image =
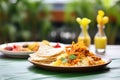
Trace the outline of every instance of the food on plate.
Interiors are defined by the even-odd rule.
[[[52,47],[56,48],[61,48],[60,44],[59,43],[55,43],[57,44]]]
[[[89,51],[87,47],[81,42],[74,43],[73,41],[72,45],[71,45],[67,47],[66,46],[65,52],[57,57],[56,61],[52,62],[51,65],[58,66],[87,66],[100,65],[105,63],[104,59],[103,61],[102,58],[96,56],[96,55]]]
[[[58,41],[55,45],[51,45],[55,48],[61,48],[61,46],[59,42]],[[47,45],[50,45],[50,42],[46,40],[44,40],[41,42]]]
[[[36,52],[37,51],[39,47],[39,43],[37,42],[33,42],[35,43],[28,44],[26,43],[22,45],[19,45],[15,44],[11,46],[7,45],[4,49],[3,47],[3,50],[14,51],[32,51]]]
[[[30,44],[29,43],[27,48],[31,50],[32,51],[37,51],[39,47],[40,46],[38,42],[33,42],[35,43]]]
[[[10,46],[8,46],[3,49],[11,51],[14,49]]]
[[[97,56],[93,53],[89,51],[89,49],[85,46],[83,42],[79,42],[75,43],[73,42],[72,44],[67,46],[56,48],[53,46],[42,43],[40,43],[40,47],[39,47],[38,51],[32,54],[30,54],[30,60],[32,60],[34,62],[48,64],[52,66],[68,66],[66,67],[71,66],[91,66],[105,64],[105,61],[101,58]]]
[[[42,44],[43,43],[47,45],[50,45],[50,42],[47,40],[42,40]]]
[[[51,45],[49,43],[49,45],[44,43],[40,43],[40,47],[39,47],[38,51],[32,54],[30,54],[31,59],[34,61],[44,63],[49,63],[53,61],[55,61],[56,57],[61,54],[62,54],[62,53],[64,49],[62,48],[55,48]]]

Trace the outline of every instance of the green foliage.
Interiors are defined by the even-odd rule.
[[[12,0],[0,0],[0,35],[1,33],[0,43],[15,41],[21,41],[36,40],[40,40],[47,39],[50,29],[52,29],[50,18],[51,17],[50,12],[50,6],[43,4],[42,0],[13,0],[15,2],[11,2]],[[101,9],[105,11],[105,15],[109,16],[110,20],[108,24],[106,26],[105,31],[108,38],[108,43],[111,44],[115,44],[116,42],[116,38],[119,37],[120,37],[118,34],[119,34],[120,24],[120,14],[119,16],[120,10],[120,1],[118,0],[73,0],[65,4],[65,16],[64,21],[65,25],[72,28],[72,30],[76,32],[76,33],[80,33],[78,31],[79,29],[75,27],[78,26],[76,27],[80,26],[75,22],[76,17],[86,17],[92,20],[91,24],[90,22],[89,32],[92,39],[92,42],[95,34],[96,34],[97,28],[96,18],[98,9]]]
[[[2,36],[7,36],[3,39],[5,40],[1,39],[0,39],[2,42],[0,43],[3,43],[7,41],[9,42],[12,41],[18,41],[22,40],[20,41],[33,40],[39,40],[44,38],[44,39],[46,38],[41,36],[43,33],[44,35],[42,36],[46,36],[48,34],[46,33],[49,29],[51,24],[48,22],[49,18],[48,19],[49,10],[43,3],[41,0],[37,1],[31,0],[14,0],[16,2],[11,2],[12,0],[0,0],[0,27],[4,27],[2,28],[6,30],[7,31],[5,31],[0,28],[2,34],[5,34]],[[44,16],[40,15],[43,13],[46,15]],[[6,27],[5,26],[7,25],[7,30]]]

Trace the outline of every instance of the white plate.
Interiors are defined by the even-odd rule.
[[[108,65],[111,61],[112,60],[106,57],[101,57],[105,62],[104,64],[89,66],[81,66],[71,67],[67,66],[69,67],[65,66],[66,67],[62,66],[53,66],[49,64],[46,64],[38,62],[32,60],[30,56],[28,59],[29,63],[30,62],[36,66],[43,69],[55,71],[66,72],[75,72],[73,71],[78,72],[90,72],[103,69],[107,66],[105,65]]]
[[[30,56],[28,55],[35,52],[32,51],[28,51],[30,52],[26,51],[11,51],[5,50],[3,49],[7,46],[19,45],[23,46],[21,45],[27,44],[31,44],[35,42],[12,42],[14,43],[10,43],[2,44],[0,46],[0,52],[1,52],[5,55],[9,57],[22,58],[26,58]],[[54,46],[56,43],[57,42],[50,42],[50,45]],[[61,47],[62,46],[63,48],[64,44],[60,43],[59,43]],[[38,43],[40,43],[39,41]]]
[[[5,50],[3,49],[7,46],[20,45],[21,46],[25,44],[31,44],[35,42],[12,42],[14,43],[10,43],[2,44],[0,46],[0,52],[1,52],[5,55],[9,57],[23,58],[28,57],[29,54],[33,53],[33,51],[11,51]]]

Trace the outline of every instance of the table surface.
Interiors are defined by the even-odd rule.
[[[90,72],[83,72],[85,73],[77,72],[57,72],[41,69],[36,67],[32,64],[26,59],[18,59],[5,57],[1,52],[0,55],[0,80],[120,80],[120,45],[108,45],[106,51],[107,52],[103,55],[106,56],[112,59],[112,61],[108,66],[107,64],[107,68],[103,70],[101,70]],[[94,51],[94,46],[91,46],[90,48],[94,53],[95,49]]]

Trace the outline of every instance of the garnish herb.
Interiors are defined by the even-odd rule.
[[[73,54],[72,53],[69,57],[70,60],[76,59],[76,56]]]
[[[65,63],[69,60],[67,58],[63,57],[62,56],[61,60],[64,64]]]

